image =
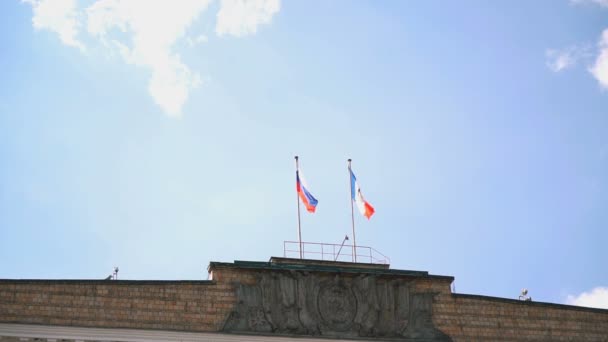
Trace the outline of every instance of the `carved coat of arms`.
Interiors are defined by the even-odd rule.
[[[290,335],[317,335],[344,338],[380,338],[410,341],[453,341],[450,337],[436,328],[432,320],[432,304],[435,293],[412,293],[408,281],[399,279],[388,279],[372,275],[340,276],[319,275],[296,271],[280,273],[259,272],[256,285],[237,284],[238,303],[226,321],[223,330],[227,332],[237,332]]]

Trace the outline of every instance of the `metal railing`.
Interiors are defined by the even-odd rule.
[[[331,261],[353,262],[355,259],[353,255],[353,246],[346,244],[338,244],[303,242],[301,243],[302,251],[300,255],[300,243],[296,241],[284,241],[284,258],[300,258],[301,254],[303,259],[309,259]],[[363,246],[356,246],[355,250],[357,262],[383,264],[390,264],[390,258],[371,247]]]

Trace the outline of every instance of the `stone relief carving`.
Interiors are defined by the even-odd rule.
[[[369,337],[421,342],[452,341],[450,337],[436,328],[432,320],[432,304],[435,293],[411,293],[408,281],[381,278],[373,275],[345,276],[321,276],[304,272],[293,271],[289,273],[259,273],[256,285],[237,284],[238,303],[227,319],[222,330],[229,332],[271,333],[293,335],[318,335],[331,337],[352,338]]]
[[[329,282],[321,284],[317,297],[317,306],[321,319],[322,331],[331,331],[342,332],[350,330],[354,322],[354,319],[357,312],[357,300],[354,293],[351,288],[347,286],[344,282],[336,281],[338,282]]]

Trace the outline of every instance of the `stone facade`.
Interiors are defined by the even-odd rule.
[[[0,285],[0,322],[43,324],[73,326],[176,330],[191,331],[216,331],[222,328],[225,318],[234,306],[236,298],[233,285],[208,281],[136,281],[46,280],[1,280]]]
[[[18,323],[75,327],[121,328],[215,333],[252,334],[272,336],[306,336],[348,339],[418,341],[608,341],[608,310],[451,293],[452,277],[430,275],[426,272],[397,270],[375,265],[346,263],[334,263],[274,258],[269,262],[210,263],[209,269],[212,280],[202,281],[0,280],[0,323]]]
[[[356,269],[335,268],[335,265],[316,265],[316,269],[303,272],[294,271],[280,272],[270,269],[249,270],[256,281],[250,284],[239,284],[237,290],[237,304],[228,318],[222,330],[228,332],[236,332],[335,337],[340,338],[378,338],[414,341],[452,341],[449,337],[434,326],[432,319],[433,299],[439,293],[429,289],[418,290],[415,285],[415,279],[420,276],[431,277],[425,274],[403,271],[393,272],[383,269],[363,271]],[[452,278],[448,277],[432,277],[437,282],[443,281],[448,288]]]

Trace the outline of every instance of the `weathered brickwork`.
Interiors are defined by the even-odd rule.
[[[555,304],[528,302],[481,296],[454,294],[447,296],[437,296],[434,305],[434,320],[438,328],[453,337],[455,341],[608,341],[608,310],[594,309]]]
[[[152,329],[199,331],[217,331],[223,323],[223,319],[230,311],[235,301],[233,285],[217,282],[183,282],[161,281],[157,282],[135,281],[27,281],[5,281],[0,281],[0,322],[11,323],[26,323],[73,326]]]
[[[237,308],[238,285],[258,285],[260,269],[253,267],[223,267],[220,263],[211,264],[212,281],[135,281],[59,280],[0,280],[0,323],[17,323],[89,327],[149,329],[207,332],[221,332],[231,313]],[[450,293],[451,277],[416,275],[392,275],[387,273],[379,276],[405,280],[410,284],[412,293],[435,293],[432,303],[432,321],[435,327],[456,341],[608,341],[608,310],[594,309],[555,304],[516,301],[508,299]],[[340,274],[344,272],[337,268],[333,271],[292,269],[286,266],[277,270],[266,269],[262,272],[326,272]],[[351,268],[347,277],[356,277]]]

